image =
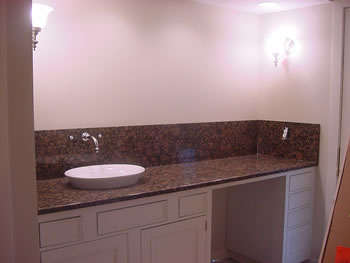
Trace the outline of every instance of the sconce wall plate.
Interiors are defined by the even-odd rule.
[[[42,30],[40,29],[42,28],[34,27],[32,29],[32,44],[33,50],[35,50],[37,46],[38,43],[37,38],[38,33]]]

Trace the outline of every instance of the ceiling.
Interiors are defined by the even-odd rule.
[[[220,6],[234,9],[240,11],[257,14],[264,14],[276,12],[293,9],[305,7],[315,5],[329,3],[331,0],[271,0],[280,4],[278,7],[268,8],[264,8],[257,6],[257,2],[258,3],[270,0],[193,0],[194,1],[206,4]]]

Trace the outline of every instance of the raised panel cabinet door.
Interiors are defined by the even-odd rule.
[[[128,263],[128,258],[127,254],[128,250],[128,240],[127,235],[120,235],[118,236],[112,237],[98,240],[76,245],[66,247],[43,252],[41,254],[41,262],[44,263]]]
[[[182,262],[187,263],[204,263],[206,256],[206,217],[198,217],[195,218],[156,227],[147,229],[142,231],[142,263],[178,263]]]

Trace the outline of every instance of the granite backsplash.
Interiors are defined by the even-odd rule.
[[[266,121],[258,121],[258,130],[257,153],[293,159],[318,162],[319,156],[320,134],[320,125],[316,124],[312,124],[288,122]],[[289,131],[287,140],[282,140],[282,134],[285,127],[288,127]]]
[[[64,177],[64,171],[72,168],[86,165],[116,163],[129,163],[141,165],[147,167],[214,159],[218,159],[259,153],[282,157],[312,161],[318,161],[320,133],[320,125],[299,123],[268,121],[239,121],[181,124],[136,126],[56,130],[40,131],[35,131],[36,155],[36,168],[38,180],[50,179]],[[97,155],[92,141],[83,142],[80,135],[86,131],[97,138],[97,134],[102,134],[102,138],[98,139],[100,151]],[[286,141],[281,140],[284,126],[289,126],[289,135]],[[70,135],[74,136],[73,140],[68,139]]]

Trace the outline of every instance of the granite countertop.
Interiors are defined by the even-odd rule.
[[[66,178],[43,180],[37,181],[38,199],[38,215],[68,210],[122,201],[191,189],[237,181],[262,176],[299,169],[316,166],[316,162],[303,161],[299,160],[274,157],[266,155],[247,155],[223,159],[219,159],[153,167],[147,168],[138,184],[124,188],[108,190],[86,190],[76,189],[71,186]]]

